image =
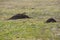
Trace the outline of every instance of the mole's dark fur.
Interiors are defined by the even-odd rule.
[[[52,18],[49,18],[46,22],[46,23],[55,22],[56,22],[56,20]]]
[[[15,15],[12,17],[7,20],[14,20],[19,19],[30,18],[30,17],[24,14],[19,14]]]
[[[35,8],[30,8],[33,9]]]

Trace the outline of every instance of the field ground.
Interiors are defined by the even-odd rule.
[[[0,40],[60,40],[60,17],[59,19],[60,15],[60,0],[0,0]],[[23,13],[26,12],[26,16],[27,15],[33,18],[28,19],[24,19],[14,20],[6,20],[8,19],[14,15],[19,13]],[[57,21],[56,23],[45,23],[45,22],[48,18],[52,18],[51,17],[55,18]]]

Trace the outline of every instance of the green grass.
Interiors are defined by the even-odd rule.
[[[30,0],[25,0],[27,1],[21,0],[16,0],[18,1],[14,0],[0,0],[0,40],[60,40],[60,22],[52,23],[45,23],[46,20],[51,17],[55,18],[58,22],[60,20],[59,16],[60,18],[60,5],[58,0],[32,0],[34,1]],[[14,15],[20,13],[22,13],[25,12],[27,13],[25,14],[33,18],[29,19],[25,19],[13,20],[6,20],[8,19]],[[35,9],[32,9],[33,8]]]
[[[56,35],[54,31],[54,35],[53,33],[52,28],[60,27],[56,25],[60,25],[57,23],[51,23],[47,24],[40,21],[35,21],[37,20],[33,21],[33,19],[28,19],[30,20],[26,19],[28,20],[24,20],[22,21],[23,20],[13,21],[0,21],[0,40],[17,40],[22,38],[26,38],[24,40],[28,39],[28,38],[32,39],[36,38],[34,39],[40,39],[40,38],[45,40],[50,39],[51,40],[52,39],[56,40],[56,39],[58,36],[54,36]],[[55,37],[56,37],[56,38],[55,38]],[[59,38],[59,39],[60,39],[60,38]]]

